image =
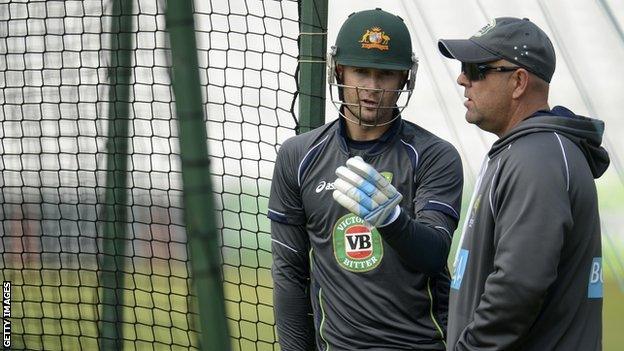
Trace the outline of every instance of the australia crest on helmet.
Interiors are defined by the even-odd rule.
[[[380,50],[385,51],[389,49],[389,44],[391,37],[387,34],[379,27],[372,27],[364,32],[359,42],[362,43],[361,47],[365,49],[376,49]]]

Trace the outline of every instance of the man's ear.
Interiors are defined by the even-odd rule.
[[[343,80],[344,66],[340,65],[336,65],[336,77],[341,83]]]
[[[529,73],[525,68],[520,68],[513,72],[512,77],[513,83],[514,85],[512,94],[512,98],[517,99],[526,93],[528,89],[529,85],[529,81],[531,78]]]

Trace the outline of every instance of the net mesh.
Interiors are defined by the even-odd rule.
[[[114,34],[110,28],[121,16],[113,11],[112,1],[14,1],[0,3],[0,161],[1,279],[12,283],[12,345],[14,349],[74,350],[98,348],[98,330],[102,309],[102,276],[102,228],[107,216],[104,210],[107,170],[115,166],[107,163],[111,107],[119,97],[112,94],[111,62]],[[221,241],[226,308],[234,350],[276,350],[273,316],[269,223],[265,216],[273,166],[278,145],[294,134],[296,124],[291,109],[295,106],[298,23],[298,1],[218,0],[195,2],[197,44],[216,205]],[[164,0],[135,0],[130,101],[130,131],[128,192],[129,196],[127,256],[123,257],[122,324],[124,349],[197,349],[194,302],[189,275],[190,267],[183,216],[182,191],[177,129],[170,75],[170,53],[166,31]]]

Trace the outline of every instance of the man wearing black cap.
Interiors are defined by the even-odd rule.
[[[594,179],[602,175],[609,165],[608,153],[600,146],[604,127],[603,121],[576,115],[564,107],[548,108],[549,84],[555,69],[555,53],[552,43],[541,29],[527,19],[504,17],[495,19],[468,40],[439,40],[439,49],[443,55],[461,61],[461,72],[456,82],[465,88],[466,120],[499,137],[485,159],[475,187],[454,263],[450,297],[447,350],[601,350],[602,282],[600,222]]]
[[[289,139],[280,147],[275,166],[267,214],[271,221],[275,319],[280,346],[283,351],[312,350],[445,350],[444,346],[450,275],[446,264],[452,236],[458,222],[463,181],[461,161],[453,146],[413,123],[403,120],[400,115],[414,86],[417,62],[413,54],[409,30],[401,18],[380,9],[352,13],[342,26],[329,56],[328,70],[333,102],[340,118],[314,130]]]

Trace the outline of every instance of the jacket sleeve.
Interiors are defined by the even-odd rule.
[[[412,268],[430,275],[438,274],[445,269],[452,239],[452,234],[456,228],[459,218],[460,207],[463,184],[463,176],[461,160],[455,149],[447,143],[440,143],[434,145],[423,154],[414,176],[415,190],[413,206],[413,213],[403,208],[398,218],[392,223],[378,229],[383,238],[399,255],[406,264]]]
[[[297,159],[293,156],[292,145],[287,141],[282,147],[277,157],[271,187],[268,216],[271,220],[271,230],[273,262],[272,267],[274,307],[279,344],[283,350],[305,351],[314,349],[314,331],[309,294],[310,277],[309,256],[310,244],[305,227],[305,216],[299,191],[297,179]]]
[[[314,349],[314,330],[309,291],[310,282],[309,275],[309,261],[308,257],[309,243],[303,226],[290,225],[272,221],[271,225],[273,261],[272,272],[274,287],[273,293],[274,301],[274,306],[279,344],[282,350],[305,351]]]
[[[492,272],[486,279],[484,289],[472,320],[460,335],[454,350],[502,350],[515,349],[520,343],[537,316],[550,286],[556,278],[565,233],[573,223],[567,187],[570,176],[558,144],[518,143],[513,144],[509,158],[500,165],[499,175],[494,175],[499,184],[493,186],[489,198],[484,204],[493,214],[495,222],[494,235],[495,253]]]

